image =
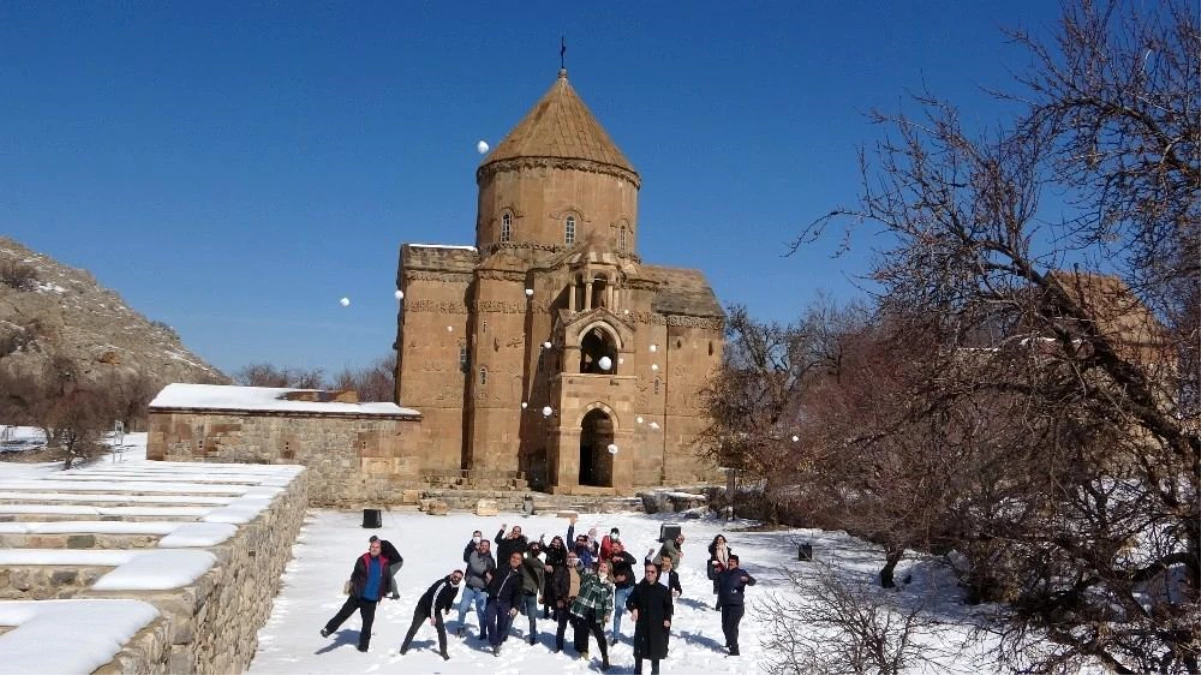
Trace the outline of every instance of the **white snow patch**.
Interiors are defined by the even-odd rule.
[[[107,502],[130,503],[185,504],[225,505],[231,502],[235,497],[216,497],[165,495],[158,496],[148,495],[122,495],[100,494],[62,493],[31,493],[12,491],[0,491],[0,501],[7,500],[20,500],[27,504],[37,502],[93,502],[98,503]]]
[[[121,521],[48,521],[46,522],[22,522],[0,523],[0,533],[37,534],[127,534],[168,535],[187,523],[162,521],[129,522]]]
[[[428,244],[409,244],[407,245],[416,248],[444,249],[453,250],[464,250],[475,251],[478,249],[474,246],[466,245],[450,245]]]
[[[57,673],[87,675],[108,664],[135,635],[159,616],[158,610],[146,602],[121,599],[0,601],[0,625],[17,626],[0,637],[0,674]]]
[[[418,411],[383,402],[349,403],[283,400],[287,394],[302,392],[312,392],[316,390],[217,385],[172,383],[166,386],[149,405],[150,409],[191,409],[294,412],[367,415],[395,415],[410,416],[421,415]]]
[[[223,543],[235,535],[238,528],[233,524],[204,522],[205,523],[186,523],[164,538],[157,544],[161,548],[176,548],[209,547],[218,545]]]
[[[142,553],[96,581],[91,589],[109,591],[160,590],[179,588],[193,583],[216,564],[216,556],[207,551],[178,549],[180,550],[158,550]]]

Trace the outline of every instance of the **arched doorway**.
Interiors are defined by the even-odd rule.
[[[579,473],[578,484],[584,486],[612,487],[613,479],[613,456],[607,447],[614,442],[613,421],[603,409],[594,409],[586,414],[581,424]]]

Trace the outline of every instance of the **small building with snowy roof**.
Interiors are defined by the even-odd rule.
[[[359,402],[355,393],[318,390],[176,383],[167,385],[149,405],[148,459],[167,461],[196,461],[304,465],[311,470],[310,503],[321,506],[344,507],[400,501],[398,486],[416,484],[429,464],[430,438],[423,433],[421,413],[392,403]]]

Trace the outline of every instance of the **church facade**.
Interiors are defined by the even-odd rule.
[[[677,484],[713,478],[714,467],[701,458],[698,437],[706,425],[700,392],[722,360],[724,313],[701,271],[647,264],[638,256],[640,176],[577,95],[563,70],[549,90],[477,168],[478,206],[474,246],[404,244],[401,248],[397,284],[403,296],[398,317],[397,401],[422,413],[423,466],[432,471],[464,472],[467,477],[526,479],[532,487],[567,494],[625,493],[638,486]]]

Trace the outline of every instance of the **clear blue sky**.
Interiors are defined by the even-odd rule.
[[[1049,0],[689,3],[49,2],[13,0],[0,5],[0,232],[74,266],[87,268],[144,314],[175,326],[188,346],[229,373],[252,360],[335,370],[385,355],[394,339],[396,262],[402,242],[473,244],[478,139],[496,145],[557,76],[559,35],[567,34],[570,81],[642,175],[639,252],[651,263],[703,268],[723,303],[742,302],[763,318],[790,320],[823,288],[841,299],[857,293],[851,279],[866,272],[871,240],[859,240],[850,256],[832,260],[835,241],[784,259],[787,243],[806,222],[854,198],[858,184],[855,149],[880,133],[863,116],[871,107],[898,110],[907,91],[926,87],[961,104],[968,122],[993,124],[1002,112],[978,87],[1008,85],[1029,58],[1004,40],[1003,26],[1049,30],[1060,10]]]

